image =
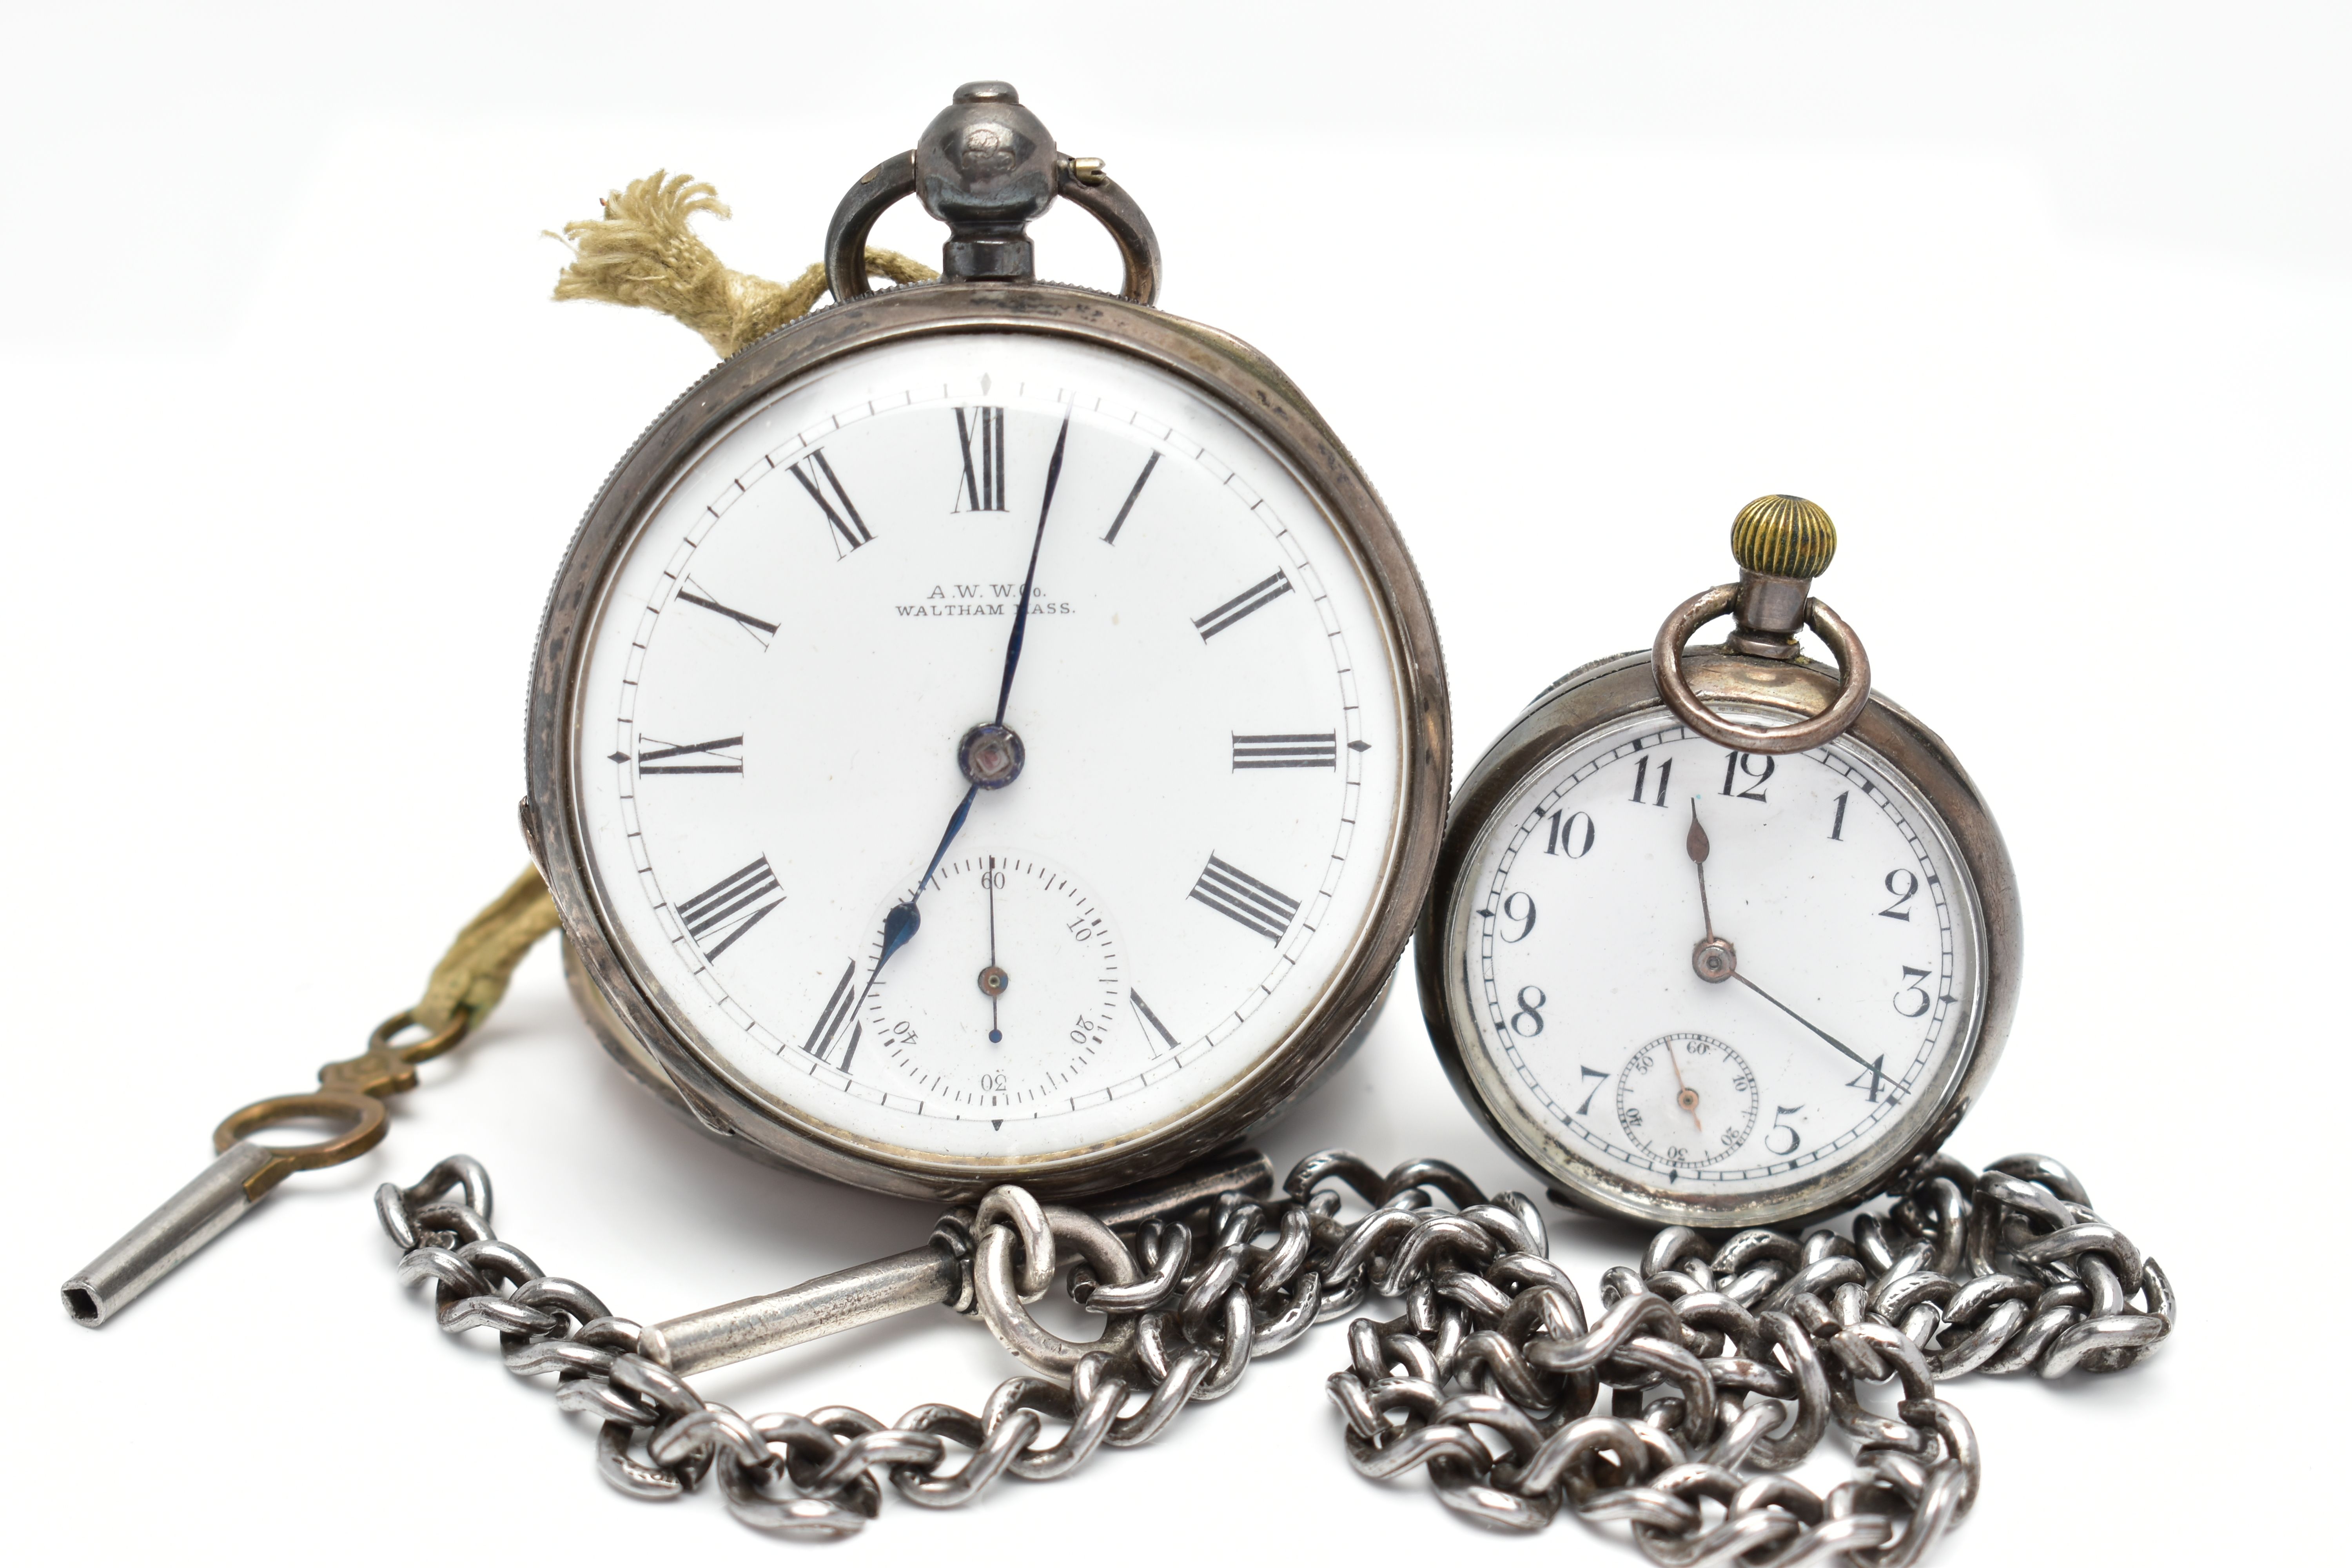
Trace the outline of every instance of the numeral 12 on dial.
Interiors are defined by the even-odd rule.
[[[1001,407],[956,408],[955,414],[963,465],[963,486],[961,493],[961,510],[975,511],[1004,511],[1004,410]]]

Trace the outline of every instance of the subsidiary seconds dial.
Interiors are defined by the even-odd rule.
[[[924,896],[924,950],[895,960],[869,992],[865,1014],[868,1047],[898,1067],[914,1090],[984,1113],[1023,1114],[1068,1095],[1111,1047],[1122,1013],[1129,1007],[1118,937],[1107,911],[1070,874],[1026,854],[984,852],[958,856],[935,872]],[[976,1047],[973,1036],[984,1026],[987,1049]]]
[[[1712,1165],[1743,1147],[1754,1129],[1759,1103],[1758,1081],[1744,1058],[1723,1041],[1685,1030],[1645,1043],[1627,1060],[1615,1083],[1616,1118],[1626,1142],[1655,1160],[1666,1160],[1674,1169]]]

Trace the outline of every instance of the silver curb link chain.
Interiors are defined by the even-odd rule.
[[[1625,1522],[1646,1556],[1671,1568],[1787,1568],[1843,1562],[1887,1568],[1916,1563],[1975,1501],[1980,1462],[1970,1425],[1933,1386],[1969,1372],[2117,1372],[2171,1331],[2177,1300],[2161,1268],[2092,1210],[2084,1186],[2056,1160],[2019,1154],[1978,1172],[1947,1157],[1927,1163],[1886,1213],[1857,1217],[1852,1235],[1747,1230],[1717,1242],[1683,1226],[1657,1232],[1639,1267],[1607,1270],[1594,1322],[1570,1277],[1549,1259],[1542,1213],[1522,1194],[1484,1194],[1452,1164],[1422,1159],[1383,1173],[1349,1152],[1328,1150],[1303,1159],[1268,1198],[1228,1194],[1181,1222],[1151,1220],[1123,1238],[1081,1211],[1043,1206],[1023,1189],[1003,1186],[949,1219],[974,1236],[970,1302],[1000,1340],[1040,1373],[1005,1379],[976,1415],[945,1403],[917,1406],[890,1426],[848,1405],[745,1418],[639,1352],[640,1326],[493,1235],[488,1173],[464,1155],[444,1160],[411,1188],[383,1184],[375,1199],[404,1284],[434,1280],[443,1331],[496,1330],[509,1372],[555,1374],[558,1406],[600,1419],[599,1470],[630,1496],[674,1499],[712,1476],[740,1521],[788,1535],[843,1537],[879,1512],[883,1478],[908,1502],[939,1509],[970,1503],[1003,1474],[1041,1481],[1074,1472],[1100,1447],[1150,1443],[1186,1405],[1232,1393],[1251,1363],[1376,1297],[1402,1303],[1393,1319],[1355,1318],[1348,1331],[1349,1366],[1328,1380],[1357,1470],[1384,1479],[1424,1467],[1442,1502],[1489,1526],[1540,1530],[1564,1504],[1590,1523]],[[1068,1294],[1108,1326],[1093,1347],[1062,1342],[1028,1314],[1072,1253]],[[1853,1440],[1854,1477],[1822,1495],[1786,1477],[1835,1424]],[[1893,1416],[1864,1407],[1864,1387],[1897,1384]],[[1347,1188],[1370,1211],[1343,1221]]]

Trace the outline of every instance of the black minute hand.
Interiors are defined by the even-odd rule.
[[[1880,1069],[1841,1041],[1801,1016],[1759,986],[1741,972],[1733,976],[1756,994],[1864,1068],[1875,1074]]]

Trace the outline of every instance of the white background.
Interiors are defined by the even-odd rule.
[[[2346,771],[2340,618],[2352,303],[2346,22],[2326,9],[2127,5],[1526,7],[1053,7],[608,6],[15,9],[6,26],[0,301],[5,347],[7,997],[5,1535],[20,1559],[216,1561],[271,1551],[386,1563],[421,1551],[768,1560],[710,1496],[656,1509],[604,1487],[586,1429],[397,1287],[366,1194],[459,1149],[491,1165],[501,1230],[626,1313],[655,1320],[915,1245],[932,1212],[755,1168],[677,1126],[591,1045],[542,951],[491,1026],[399,1104],[377,1154],[284,1191],[102,1333],[68,1322],[55,1284],[204,1164],[218,1115],[310,1077],[414,994],[449,934],[518,869],[522,695],[540,605],[573,523],[615,457],[709,356],[667,320],[545,300],[563,253],[540,235],[657,165],[714,180],[740,216],[704,231],[730,264],[782,279],[813,261],[837,195],[972,77],[1010,76],[1071,153],[1106,156],[1165,242],[1168,308],[1252,339],[1307,388],[1381,485],[1420,560],[1447,645],[1461,768],[1547,679],[1593,656],[1644,645],[1674,603],[1725,577],[1732,511],[1769,489],[1822,501],[1844,544],[1821,591],[1867,638],[1885,690],[1941,729],[1996,806],[2023,880],[2031,957],[2009,1056],[1956,1153],[2055,1152],[2181,1287],[2181,1333],[2145,1368],[2070,1386],[1972,1378],[1949,1388],[1983,1438],[1986,1491],[1941,1563],[2244,1561],[2316,1545],[2342,1498],[2305,1491],[2340,1455],[2324,1325],[2344,1285],[2341,898]],[[1532,1541],[1479,1535],[1411,1485],[1355,1478],[1319,1383],[1345,1356],[1329,1328],[1146,1448],[941,1516],[899,1504],[830,1561],[1299,1553],[1636,1562],[1571,1521]],[[1341,1141],[1381,1163],[1438,1153],[1495,1185],[1520,1180],[1444,1085],[1406,993],[1361,1056],[1265,1142],[1278,1162]],[[979,1401],[1009,1365],[982,1331],[940,1313],[709,1376],[704,1390],[745,1410]],[[1047,274],[1112,283],[1109,247],[1065,210],[1039,231]],[[1554,1246],[1587,1287],[1639,1237],[1562,1221]],[[879,237],[929,255],[938,231],[902,214]]]

